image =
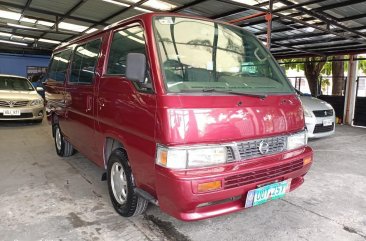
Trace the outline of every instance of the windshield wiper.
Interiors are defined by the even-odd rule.
[[[209,92],[220,93],[236,95],[240,95],[245,96],[258,98],[263,99],[264,99],[268,96],[265,94],[257,94],[242,92],[231,91],[231,90],[226,91],[222,90],[218,90],[214,88],[205,88],[207,89],[202,89],[202,92]]]

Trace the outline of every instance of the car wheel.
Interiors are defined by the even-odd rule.
[[[53,129],[54,127],[54,139],[57,156],[58,155],[62,157],[67,157],[72,155],[74,150],[73,146],[66,140],[65,139],[58,124],[54,124]]]
[[[111,155],[108,161],[107,172],[107,176],[108,186],[110,198],[114,208],[120,216],[128,217],[135,216],[141,214],[147,209],[148,201],[141,197],[137,195],[134,191],[134,182],[132,173],[129,165],[127,156],[122,149],[116,149]]]

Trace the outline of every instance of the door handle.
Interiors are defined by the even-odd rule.
[[[105,99],[103,98],[98,98],[98,100],[99,110],[103,109],[101,108],[105,106]]]
[[[91,96],[87,96],[87,105],[86,112],[88,112],[92,110],[92,97]]]

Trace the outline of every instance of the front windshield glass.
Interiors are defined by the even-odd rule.
[[[223,24],[187,18],[160,16],[154,19],[155,32],[165,83],[168,92],[173,92],[177,93],[181,92],[230,91],[249,93],[293,93],[293,90],[285,77],[268,52],[259,42],[255,37],[245,31],[235,27]]]
[[[27,79],[23,78],[12,77],[4,76],[0,76],[0,90],[4,90],[23,91],[33,91],[34,89]]]

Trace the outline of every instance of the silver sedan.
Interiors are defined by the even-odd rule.
[[[32,85],[26,78],[20,76],[6,75],[0,75],[0,120],[33,120],[40,123],[43,119],[44,113],[44,103],[42,97],[38,94],[36,89]]]
[[[306,126],[308,131],[308,138],[318,138],[327,136],[332,135],[335,131],[335,112],[332,106],[328,103],[322,100],[309,96],[304,95],[300,92],[300,97],[304,109],[305,121]]]

